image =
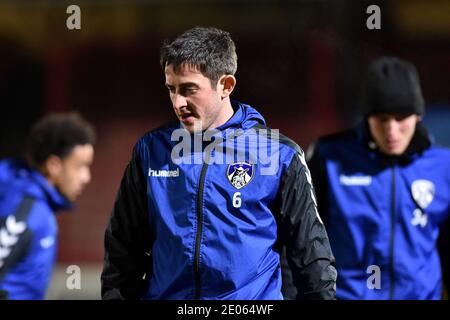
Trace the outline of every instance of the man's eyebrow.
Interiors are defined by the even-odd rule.
[[[191,82],[187,82],[185,83],[181,83],[180,86],[182,88],[192,87],[199,88],[199,85],[196,83]]]
[[[180,82],[179,87],[194,87],[199,88],[199,85],[197,83],[193,82],[183,82],[185,83],[181,83]],[[169,88],[173,88],[177,86],[168,83],[164,84]]]
[[[183,83],[179,84],[179,88],[182,89],[194,88],[196,89],[200,88],[198,84],[193,82],[185,82],[187,83]],[[170,89],[172,89],[176,87],[176,86],[166,83],[165,86]]]

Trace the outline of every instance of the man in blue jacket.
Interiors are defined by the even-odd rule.
[[[251,106],[229,99],[236,82],[237,57],[234,43],[227,32],[213,28],[198,27],[187,31],[171,42],[166,42],[161,51],[161,65],[165,73],[165,82],[178,122],[147,132],[137,143],[123,177],[105,236],[105,257],[102,277],[102,298],[110,299],[282,299],[280,255],[284,252],[292,272],[299,299],[334,299],[336,273],[327,235],[317,210],[309,172],[301,149],[291,140],[266,127],[263,117]]]
[[[55,211],[70,208],[72,203],[81,193],[83,189],[90,180],[90,167],[93,157],[94,132],[90,124],[76,114],[61,114],[44,117],[34,125],[30,132],[27,144],[26,161],[9,159],[0,161],[0,297],[8,299],[44,299],[56,257],[57,239],[57,223],[54,215]]]
[[[450,211],[450,151],[433,144],[425,128],[420,121],[424,111],[424,104],[416,68],[408,62],[392,57],[381,57],[370,65],[363,87],[362,96],[362,106],[364,110],[364,121],[355,129],[320,139],[308,152],[308,162],[316,188],[319,207],[329,234],[339,276],[337,283],[337,299],[440,299],[442,282],[440,260],[436,245],[440,229],[448,218]]]

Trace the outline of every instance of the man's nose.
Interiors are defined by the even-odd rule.
[[[91,174],[90,169],[85,169],[83,172],[83,177],[82,181],[84,185],[88,185],[86,184],[90,183],[91,179]]]
[[[184,96],[178,93],[174,94],[172,99],[173,107],[177,110],[181,109],[182,107],[186,107],[187,105],[187,98]]]
[[[395,135],[397,133],[399,126],[399,125],[396,119],[389,119],[386,124],[386,129],[388,134],[391,135]]]

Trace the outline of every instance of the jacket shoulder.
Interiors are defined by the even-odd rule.
[[[288,137],[280,133],[277,129],[276,133],[275,130],[268,127],[262,124],[257,124],[257,125],[253,127],[260,134],[265,130],[264,134],[265,133],[269,139],[276,140],[279,144],[288,148],[292,150],[293,151],[303,154],[303,150],[302,149],[295,141]]]
[[[141,138],[141,140],[147,138],[149,138],[155,135],[161,134],[170,133],[174,130],[180,127],[180,123],[177,121],[173,121],[166,123],[156,128],[150,130],[145,133]]]
[[[15,216],[16,220],[25,222],[27,228],[34,232],[37,230],[42,229],[42,226],[47,224],[48,219],[52,217],[54,212],[43,194],[39,196],[36,192],[40,188],[34,188],[33,186],[20,184],[22,185],[12,185],[8,196],[0,198],[0,217],[4,218],[11,215]]]
[[[449,162],[450,156],[450,148],[448,148],[444,146],[438,145],[433,143],[424,154],[424,155],[428,155],[428,157],[433,158],[439,163],[446,167],[450,169],[450,160]]]
[[[319,145],[335,144],[338,143],[351,141],[356,139],[357,137],[357,133],[355,129],[349,129],[340,132],[331,134],[325,135],[319,138],[315,143]]]
[[[26,196],[38,199],[46,197],[37,183],[31,177],[30,169],[25,166],[23,161],[13,159],[15,160],[5,160],[0,162],[0,201],[8,202],[8,199],[19,198]],[[3,198],[1,195],[5,195]]]
[[[150,130],[145,133],[137,142],[135,146],[135,150],[136,148],[138,149],[145,145],[149,144],[152,140],[156,137],[160,138],[164,136],[170,138],[171,133],[176,129],[180,127],[180,123],[177,121],[172,121],[167,123],[156,128]]]
[[[307,152],[307,158],[311,159],[314,154],[320,155],[325,153],[329,150],[333,150],[335,148],[341,148],[344,144],[347,147],[351,147],[357,142],[358,138],[358,131],[354,128],[335,133],[326,135],[320,137],[309,145]]]
[[[436,154],[444,156],[450,156],[450,148],[449,148],[445,146],[439,145],[441,144],[432,143],[430,150],[434,151]]]

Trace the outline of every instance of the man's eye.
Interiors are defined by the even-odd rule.
[[[395,120],[399,122],[404,120],[409,117],[407,116],[409,115],[397,115],[395,118]]]
[[[184,88],[180,90],[180,94],[184,96],[187,95],[189,95],[194,94],[197,90],[197,88]]]

